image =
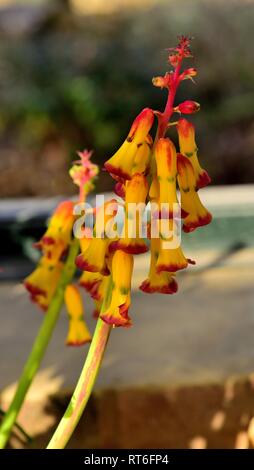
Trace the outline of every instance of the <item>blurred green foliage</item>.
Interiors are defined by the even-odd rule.
[[[104,161],[120,144],[136,114],[146,105],[160,110],[166,93],[154,88],[151,83],[151,77],[165,72],[167,55],[166,48],[176,44],[178,34],[189,34],[194,36],[193,49],[195,56],[194,63],[199,72],[196,85],[185,82],[179,91],[178,100],[193,99],[201,103],[201,113],[193,118],[198,127],[198,143],[202,153],[202,159],[217,184],[251,182],[254,176],[253,154],[254,150],[254,77],[252,35],[254,20],[254,2],[247,0],[237,1],[180,0],[176,1],[159,1],[154,7],[132,11],[126,10],[115,14],[80,17],[60,8],[49,8],[24,32],[9,32],[1,27],[1,11],[0,16],[0,146],[12,145],[17,149],[40,152],[46,142],[59,139],[63,142],[66,150],[66,166],[73,157],[75,149],[96,148],[95,157],[98,162]],[[104,190],[109,183],[105,175],[101,181]]]

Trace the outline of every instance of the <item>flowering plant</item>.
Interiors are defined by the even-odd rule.
[[[181,231],[188,233],[211,222],[212,217],[199,198],[199,190],[209,184],[211,178],[199,163],[194,124],[182,116],[196,113],[200,108],[198,103],[188,100],[175,105],[176,91],[184,80],[193,80],[198,73],[193,67],[183,68],[183,61],[192,57],[189,37],[180,37],[179,44],[170,50],[168,59],[172,70],[152,79],[153,86],[167,89],[167,101],[164,111],[154,110],[148,107],[142,110],[135,119],[124,142],[112,157],[105,162],[104,168],[115,181],[116,198],[106,202],[100,207],[86,212],[95,216],[95,223],[86,223],[69,261],[63,262],[67,252],[71,253],[73,223],[75,230],[77,207],[70,201],[62,202],[51,219],[46,233],[37,245],[43,252],[38,268],[24,281],[32,299],[44,309],[53,310],[61,274],[72,262],[72,276],[65,276],[61,291],[66,303],[70,321],[67,343],[78,345],[92,340],[85,363],[71,401],[47,448],[63,448],[70,438],[89,399],[112,327],[129,327],[133,324],[129,312],[131,304],[131,284],[133,272],[134,256],[150,251],[150,264],[147,277],[140,285],[140,290],[145,293],[175,294],[178,289],[176,273],[196,263],[184,255],[181,245]],[[92,181],[97,173],[97,167],[90,162],[91,152],[79,152],[80,160],[69,170],[74,183],[80,187],[79,203],[84,203],[87,192],[92,189]],[[93,297],[95,304],[94,316],[99,318],[92,338],[84,322],[82,301],[78,287],[72,284],[74,270],[74,260],[77,267],[83,271],[78,283]],[[177,148],[169,136],[173,131],[178,140]],[[119,231],[116,227],[119,213],[123,214]],[[5,422],[3,426],[5,434],[4,443],[10,429]]]

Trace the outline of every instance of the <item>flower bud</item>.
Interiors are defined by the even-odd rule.
[[[198,112],[200,109],[200,104],[194,101],[188,100],[181,103],[175,108],[174,107],[174,111],[177,111],[183,114],[192,114]]]

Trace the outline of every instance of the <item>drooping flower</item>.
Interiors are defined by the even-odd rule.
[[[157,187],[159,190],[158,200],[159,210],[159,216],[161,217],[172,218],[174,210],[177,212],[178,206],[178,202],[176,188],[176,176],[177,172],[176,155],[176,150],[174,145],[172,141],[168,138],[162,138],[158,140],[155,150],[155,155],[157,174]]]
[[[138,158],[137,154],[140,147],[147,142],[149,132],[152,126],[154,118],[154,112],[149,108],[145,108],[136,118],[133,123],[127,138],[119,149],[104,165],[105,169],[114,177],[119,178],[122,180],[129,180],[136,171],[135,167],[136,165],[134,160]]]
[[[178,286],[174,276],[175,276],[175,273],[167,272],[163,272],[163,271],[158,274],[156,267],[157,262],[159,254],[160,246],[160,238],[151,238],[151,248],[150,267],[148,277],[147,279],[143,281],[139,288],[146,293],[151,293],[172,294],[176,293],[178,289]]]
[[[109,306],[106,306],[106,309],[100,313],[100,318],[104,320],[107,323],[117,327],[122,326],[126,327],[131,326],[131,319],[129,318],[128,311],[130,304],[130,299],[131,283],[133,267],[133,256],[121,250],[116,250],[112,256],[111,271],[113,286],[111,301]]]
[[[76,264],[81,270],[98,273],[98,272],[105,276],[109,274],[107,263],[107,256],[109,244],[113,241],[110,237],[109,239],[105,230],[110,222],[113,221],[118,209],[117,201],[113,199],[105,204],[98,212],[96,216],[96,220],[94,228],[94,235],[90,242],[86,248],[76,259]]]
[[[164,271],[172,273],[173,272],[187,268],[189,263],[193,264],[193,262],[187,259],[184,255],[181,247],[180,242],[181,241],[177,242],[177,229],[175,221],[172,219],[165,221],[168,227],[163,230],[169,234],[160,233],[160,238],[158,258],[156,264],[156,270],[158,274]]]
[[[69,321],[69,329],[68,334],[66,340],[66,344],[73,346],[78,346],[90,342],[92,338],[87,326],[84,320],[84,311],[82,299],[80,293],[78,289],[75,285],[71,284],[66,287],[65,292],[65,300],[66,308],[68,313]]]
[[[109,247],[111,252],[119,249],[127,253],[134,254],[144,253],[149,250],[142,236],[142,216],[144,211],[146,198],[148,191],[148,184],[145,176],[141,174],[135,174],[132,179],[126,182],[125,193],[125,214],[123,230],[119,240],[112,242]]]
[[[24,285],[30,294],[30,299],[34,302],[38,304],[43,310],[47,309],[54,294],[61,274],[63,268],[63,264],[58,261],[54,261],[50,260],[46,254],[40,260],[37,266],[33,272],[24,280]]]
[[[59,259],[64,252],[68,247],[71,241],[73,224],[75,219],[73,212],[74,203],[71,201],[62,201],[58,206],[52,216],[49,222],[48,227],[45,233],[41,239],[37,244],[36,242],[36,247],[40,248],[49,258],[53,259]]]
[[[189,159],[193,167],[196,183],[196,188],[197,190],[206,186],[210,183],[211,180],[207,172],[200,165],[197,154],[197,146],[195,140],[195,130],[194,125],[184,118],[178,119],[177,125],[178,137],[179,139],[180,153]]]
[[[206,225],[210,223],[212,219],[210,212],[204,207],[200,200],[199,195],[195,189],[196,185],[196,176],[191,161],[186,157],[178,153],[177,157],[178,179],[179,186],[181,195],[181,206],[188,215],[184,218],[183,231],[186,232],[191,232],[197,228]]]

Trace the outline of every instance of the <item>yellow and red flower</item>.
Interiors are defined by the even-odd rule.
[[[148,151],[147,146],[149,145],[146,140],[150,140],[148,134],[152,126],[154,118],[154,112],[149,108],[145,108],[136,118],[133,123],[127,138],[119,149],[104,165],[105,169],[114,177],[121,180],[129,180],[136,171],[137,161],[140,157],[138,154],[140,147],[147,143],[147,145],[142,148],[142,153],[145,152],[145,155]],[[146,159],[146,154],[144,158]]]
[[[58,206],[50,219],[48,227],[46,232],[41,239],[36,245],[39,248],[50,258],[59,259],[60,257],[68,247],[71,241],[73,224],[75,219],[73,212],[74,203],[71,201],[62,201]]]
[[[105,230],[108,223],[114,222],[114,218],[117,212],[118,208],[117,201],[113,199],[105,204],[98,212],[96,216],[96,222],[94,228],[94,237],[90,239],[89,243],[85,245],[86,248],[82,252],[76,259],[76,263],[77,267],[84,271],[99,273],[103,275],[108,275],[109,273],[107,262],[108,249],[109,245],[112,241],[112,239],[107,237]],[[110,215],[108,211],[109,207],[111,211]]]
[[[112,257],[111,271],[113,287],[110,305],[106,306],[105,310],[100,313],[100,318],[104,320],[107,323],[117,327],[123,326],[127,327],[131,326],[131,319],[129,318],[128,311],[130,304],[131,281],[133,269],[133,256],[121,250],[116,250]]]
[[[50,260],[46,254],[40,260],[37,266],[33,272],[24,280],[24,285],[30,294],[30,299],[34,302],[38,304],[43,310],[47,309],[54,294],[56,290],[59,279],[63,268],[63,264],[58,261],[54,261]]]
[[[119,240],[112,242],[109,248],[111,252],[119,249],[127,253],[134,254],[144,253],[149,250],[142,236],[142,215],[144,211],[146,198],[148,191],[148,184],[145,176],[141,174],[135,174],[132,179],[126,182],[125,207],[125,216],[123,230]]]
[[[155,155],[157,174],[157,182],[155,178],[157,185],[158,190],[159,188],[158,202],[159,208],[159,218],[172,218],[174,209],[177,211],[178,202],[176,188],[176,177],[177,171],[176,154],[176,150],[174,145],[172,141],[168,138],[162,138],[158,140],[155,150]]]
[[[175,273],[171,272],[163,272],[163,271],[158,274],[156,266],[159,254],[160,246],[160,238],[152,238],[151,241],[151,248],[150,267],[148,277],[147,279],[143,281],[139,288],[146,293],[151,293],[172,294],[176,293],[178,289],[177,283],[175,279]]]
[[[87,326],[84,320],[84,310],[81,295],[78,289],[75,285],[70,284],[66,287],[65,292],[65,303],[68,314],[69,320],[69,329],[68,334],[66,340],[66,344],[73,346],[78,346],[90,342],[92,338]]]
[[[200,166],[197,154],[197,146],[195,140],[195,130],[194,125],[184,118],[178,120],[177,127],[179,142],[180,149],[180,153],[185,156],[189,159],[193,167],[196,182],[195,186],[197,190],[206,186],[210,183],[211,180],[207,172]]]
[[[184,212],[188,214],[184,219],[183,231],[188,233],[194,230],[199,227],[206,225],[210,223],[212,219],[210,212],[204,207],[200,200],[199,195],[195,189],[196,181],[196,176],[191,161],[186,157],[180,154],[177,155],[178,180],[181,196],[181,206]]]
[[[177,239],[176,234],[177,233],[174,220],[170,219],[172,220],[166,221],[168,226],[165,230],[170,234],[168,235],[160,232],[159,250],[158,257],[156,264],[156,270],[158,274],[164,271],[171,273],[180,270],[187,268],[189,263],[193,264],[193,262],[189,260],[184,256],[180,243]]]

